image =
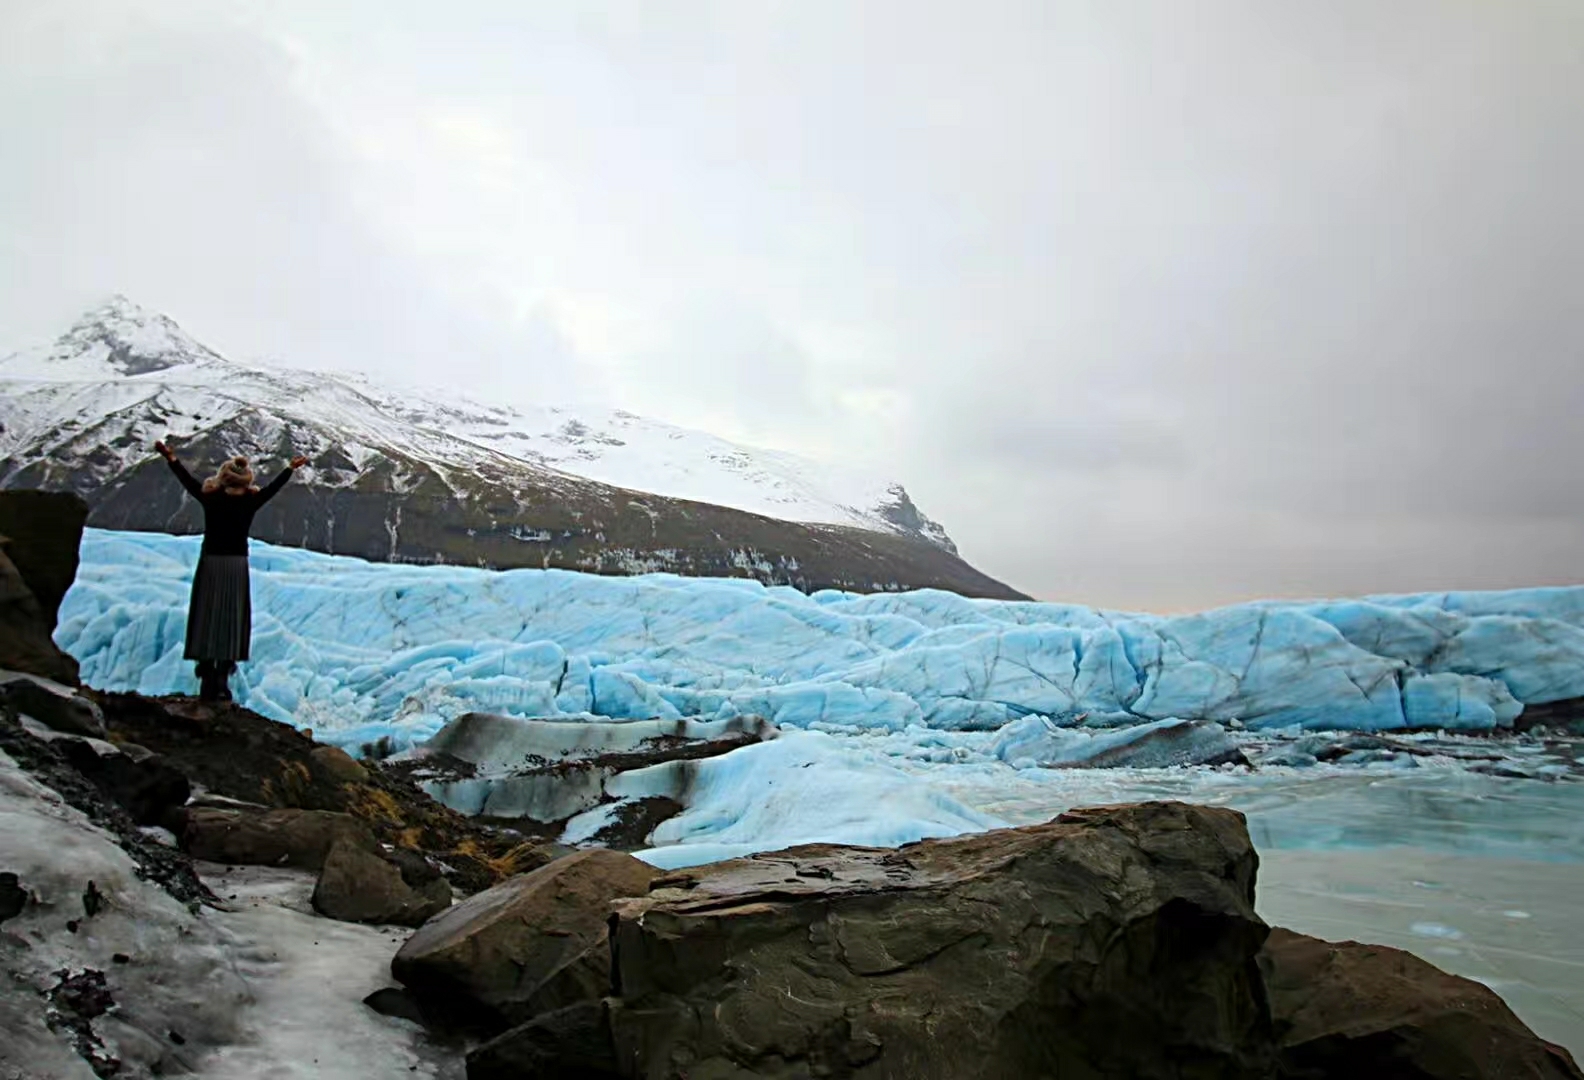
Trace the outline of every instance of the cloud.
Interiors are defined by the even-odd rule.
[[[526,360],[516,326],[500,312],[448,292],[444,280],[388,242],[360,207],[334,134],[293,88],[294,62],[285,50],[193,6],[67,2],[10,11],[0,100],[18,104],[0,111],[0,139],[18,166],[0,172],[0,234],[6,237],[0,317],[10,336],[51,334],[74,312],[116,290],[177,315],[189,328],[234,353],[274,355],[297,364],[394,370],[415,376],[444,367],[478,378]]]
[[[987,571],[1038,594],[1136,607],[1187,607],[1241,597],[1576,581],[1584,535],[1584,253],[1584,91],[1577,62],[1584,8],[1552,2],[1214,0],[1116,5],[911,2],[761,4],[467,3],[279,0],[265,8],[69,1],[7,9],[0,43],[0,331],[45,336],[94,294],[119,289],[165,309],[229,351],[420,377],[435,370],[519,398],[599,393],[637,411],[890,472]]]

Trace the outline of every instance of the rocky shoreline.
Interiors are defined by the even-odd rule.
[[[179,806],[135,802],[140,786],[76,770],[66,749],[91,743],[87,735],[33,733],[31,720],[8,710],[0,724],[6,763],[82,812],[133,860],[136,875],[182,904],[198,924],[236,905],[236,882],[254,873],[311,886],[316,920],[367,923],[387,934],[390,979],[357,1006],[394,1019],[433,1056],[435,1077],[697,1077],[1330,1076],[1357,1075],[1581,1077],[1568,1054],[1534,1036],[1490,990],[1393,949],[1323,941],[1269,928],[1253,911],[1258,861],[1240,813],[1170,802],[1078,810],[1041,825],[882,849],[816,845],[667,873],[606,847],[565,853],[459,817],[414,793],[377,763],[361,764],[242,710],[143,700],[136,716],[165,715],[173,733],[212,723],[195,747],[233,747],[231,776],[211,769]],[[98,1076],[159,1076],[225,1051],[223,1037],[144,1030],[132,1055],[124,1008],[138,981],[181,975],[182,963],[131,951],[105,965],[60,966],[30,988],[36,1021]],[[125,891],[63,864],[41,879],[26,865],[0,884],[11,898],[1,951],[15,987],[28,954],[89,945],[105,919],[137,914]],[[142,756],[117,720],[128,703],[107,702],[105,755]],[[286,754],[246,782],[248,754],[301,738],[306,760]],[[140,758],[146,776],[204,759],[196,750]],[[14,1076],[54,1076],[0,1053]],[[12,989],[7,1011],[27,1005]]]

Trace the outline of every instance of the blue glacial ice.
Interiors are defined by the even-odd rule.
[[[642,858],[667,869],[808,843],[836,843],[891,847],[925,838],[951,836],[1006,826],[1006,820],[973,809],[914,777],[859,741],[819,732],[794,732],[717,757],[693,762],[672,762],[620,774],[607,790],[622,799],[678,793],[678,775],[686,776],[686,811],[658,825]],[[568,826],[569,837],[575,840],[582,825],[576,818]]]
[[[1584,696],[1584,587],[1439,594],[1309,603],[1260,602],[1175,618],[1049,603],[977,601],[935,591],[865,596],[662,575],[612,579],[570,572],[389,565],[255,544],[252,559],[255,620],[253,656],[238,678],[239,701],[353,749],[382,735],[409,746],[468,710],[513,716],[720,720],[755,714],[784,727],[842,732],[995,731],[1028,717],[1044,718],[1045,745],[1025,726],[1021,757],[1046,764],[1074,751],[1076,732],[1169,720],[1208,721],[1242,728],[1379,731],[1425,728],[1483,732],[1510,726],[1525,705]],[[88,531],[78,578],[63,607],[56,639],[79,660],[89,685],[154,694],[194,690],[190,666],[181,660],[186,597],[198,545],[191,537]]]

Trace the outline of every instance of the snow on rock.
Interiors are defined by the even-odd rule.
[[[1246,726],[1249,730],[1441,728],[1481,732],[1510,726],[1524,705],[1584,696],[1584,587],[1310,603],[1262,602],[1180,617],[1109,612],[1070,605],[972,600],[936,591],[865,596],[664,575],[614,579],[570,572],[399,566],[254,545],[254,654],[236,682],[240,702],[352,750],[387,735],[398,748],[423,740],[462,713],[477,711],[518,717],[720,721],[758,715],[780,727],[849,732],[995,731],[1030,715],[1091,729],[1178,719]],[[195,538],[88,530],[77,582],[63,605],[56,640],[79,660],[88,685],[153,694],[193,690],[190,666],[180,657]]]
[[[229,910],[190,910],[157,885],[137,877],[135,864],[114,839],[0,752],[0,872],[14,873],[30,899],[0,927],[0,1075],[94,1080],[85,1054],[120,1064],[115,1076],[129,1078],[189,1074],[220,1080],[461,1076],[411,1025],[379,1016],[361,1004],[361,997],[389,983],[388,962],[407,932],[339,923],[313,916],[306,903],[313,875],[297,871],[206,868],[207,884],[228,901]]]
[[[0,1031],[0,1076],[7,1066],[20,1066],[20,1076],[94,1077],[84,1058],[70,1051],[63,1019],[80,1026],[82,1049],[103,1061],[120,1060],[122,1076],[168,1075],[192,1067],[205,1048],[233,1041],[243,1033],[239,1015],[249,1000],[249,987],[233,970],[224,932],[189,911],[157,885],[138,879],[133,859],[107,834],[0,753],[0,870],[14,873],[32,899],[22,912],[4,923],[5,938],[0,941]],[[51,1005],[42,995],[63,983],[63,973],[85,981],[102,979],[114,1009],[54,1010],[56,1032],[47,1027]]]
[[[211,916],[242,945],[234,950],[237,973],[248,982],[254,999],[244,1018],[248,1036],[218,1049],[204,1060],[200,1076],[220,1080],[354,1080],[377,1077],[416,1077],[422,1080],[461,1080],[463,1069],[459,1057],[432,1044],[415,1024],[379,1015],[362,1003],[366,996],[392,984],[389,961],[411,932],[400,928],[363,926],[314,916],[309,903],[314,875],[301,871],[268,868],[207,866],[209,885],[230,899],[231,911]]]

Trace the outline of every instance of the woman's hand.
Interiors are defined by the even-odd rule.
[[[300,454],[293,457],[289,463],[291,469],[296,470],[308,464],[308,458]]]
[[[156,441],[154,448],[158,453],[168,461],[174,460],[176,456],[165,441]]]

